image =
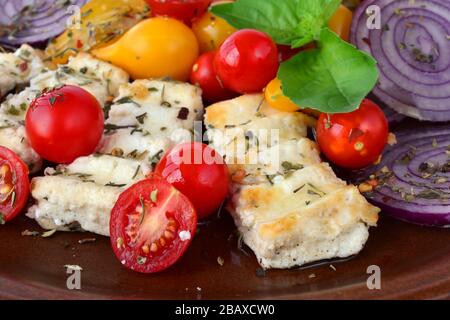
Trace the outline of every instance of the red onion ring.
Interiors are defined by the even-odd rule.
[[[379,82],[373,91],[376,96],[390,107],[400,113],[420,120],[439,121],[450,121],[450,0],[366,0],[357,9],[353,19],[351,31],[351,42],[360,49],[369,53],[377,60],[380,73]],[[376,5],[380,10],[381,24],[379,29],[370,30],[367,26],[368,17],[366,13],[367,8],[372,5]]]
[[[39,45],[60,34],[65,30],[67,20],[74,12],[68,12],[69,6],[75,5],[81,8],[89,0],[69,0],[65,1],[39,0],[0,0],[0,30],[5,30],[4,34],[0,32],[0,45],[7,47],[17,47],[25,43],[35,45]]]
[[[381,208],[383,212],[401,220],[423,225],[449,227],[450,223],[450,125],[435,125],[430,128],[425,128],[421,131],[413,130],[403,130],[395,132],[397,140],[397,144],[387,147],[379,164],[375,166],[353,173],[353,182],[358,184],[369,181],[377,181],[378,185],[371,191],[364,194],[370,201]]]

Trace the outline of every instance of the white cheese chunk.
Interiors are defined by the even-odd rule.
[[[226,158],[233,181],[240,184],[254,184],[278,179],[278,176],[284,176],[298,169],[321,162],[319,151],[315,143],[306,138],[299,138],[301,139],[283,140],[278,144],[268,148],[258,148],[254,146],[248,149],[248,151],[243,157],[230,159],[230,157]]]
[[[119,95],[111,107],[108,118],[105,125],[106,131],[99,150],[100,153],[109,154],[118,152],[124,156],[142,160],[150,164],[156,163],[165,151],[177,144],[192,140],[196,121],[200,127],[203,113],[203,107],[200,88],[185,83],[157,80],[137,80],[132,83],[121,86]]]
[[[278,111],[270,107],[265,101],[263,95],[259,94],[245,95],[232,100],[221,102],[208,107],[205,117],[205,123],[208,129],[207,134],[211,145],[221,154],[225,156],[228,163],[241,159],[247,154],[248,146],[257,144],[259,149],[269,148],[283,141],[298,139],[305,137],[307,133],[307,127],[314,124],[315,120],[305,114],[299,112],[295,113],[287,113]]]
[[[31,173],[35,172],[41,168],[42,164],[42,160],[38,154],[32,149],[25,137],[25,126],[19,126],[11,125],[0,130],[0,145],[8,148],[14,151],[29,167]]]
[[[60,166],[55,170],[50,169],[46,170],[47,176],[33,178],[31,185],[31,192],[36,204],[29,209],[27,216],[34,219],[45,229],[55,229],[65,231],[78,226],[83,230],[109,236],[109,220],[110,212],[121,192],[133,183],[143,178],[147,170],[138,161],[105,155],[93,156],[79,158],[69,165],[65,166]]]
[[[23,44],[15,53],[0,53],[0,98],[17,86],[25,84],[30,81],[30,79],[40,73],[44,68],[43,62],[35,50],[28,45]]]
[[[179,234],[180,240],[184,242],[185,241],[187,241],[191,239],[191,235],[190,231],[183,231],[185,230],[179,232]]]

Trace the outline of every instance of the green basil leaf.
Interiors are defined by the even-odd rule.
[[[338,8],[341,2],[340,0],[301,0],[297,2],[297,15],[299,19],[297,38],[290,43],[293,48],[297,48],[307,44],[315,40],[319,40],[320,34],[322,29],[328,22]]]
[[[298,17],[296,13],[296,0],[263,0],[239,0],[235,2],[212,6],[211,11],[214,14],[224,19],[234,27],[240,29],[250,28],[259,30],[265,32],[271,36],[276,43],[288,45],[297,38]]]
[[[357,109],[364,98],[374,87],[378,78],[378,73],[375,59],[363,52],[358,50],[350,44],[342,40],[328,28],[324,28],[321,32],[317,49],[302,52],[281,64],[277,77],[282,81],[283,93],[300,106],[312,108],[327,113],[339,113],[350,112]]]
[[[262,31],[270,35],[277,44],[294,45],[298,47],[313,41],[320,33],[320,31],[340,4],[340,0],[237,0],[236,2],[213,6],[211,9],[212,13],[224,19],[233,26],[239,29],[250,28]]]

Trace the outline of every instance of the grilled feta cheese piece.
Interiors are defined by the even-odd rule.
[[[46,169],[46,176],[33,178],[31,184],[31,193],[37,203],[29,209],[27,216],[34,219],[45,229],[55,229],[63,231],[77,230],[79,229],[107,236],[109,235],[109,219],[110,213],[120,193],[127,187],[144,177],[149,172],[148,168],[142,166],[139,161],[106,155],[97,155],[79,158],[69,165],[65,166],[59,166],[56,170]]]
[[[223,153],[232,173],[233,184],[231,188],[232,198],[228,207],[245,242],[255,253],[261,266],[265,268],[288,268],[305,264],[310,262],[337,257],[345,257],[358,253],[363,247],[368,238],[368,227],[376,225],[379,209],[369,204],[355,186],[348,185],[343,181],[338,179],[328,164],[322,162],[317,147],[314,142],[306,138],[307,127],[314,125],[314,120],[300,113],[284,113],[270,109],[261,95],[246,95],[232,100],[218,103],[207,108],[205,122],[212,145]],[[260,129],[270,130],[268,139],[255,139]],[[229,149],[228,144],[237,144]],[[252,134],[248,136],[248,130],[252,130]]]
[[[32,78],[39,74],[44,68],[43,62],[35,50],[28,45],[23,44],[15,53],[0,53],[0,98],[17,86],[25,84],[29,82],[31,78]]]
[[[205,116],[205,120],[208,130],[208,139],[217,151],[226,157],[229,164],[248,155],[248,147],[257,144],[259,149],[278,145],[280,141],[284,141],[306,137],[308,125],[313,125],[316,120],[302,113],[286,113],[277,111],[269,106],[265,101],[263,96],[259,94],[253,95],[245,95],[235,99],[222,103],[215,104],[213,108],[209,108]]]
[[[132,83],[121,86],[118,96],[111,107],[105,126],[105,134],[99,152],[105,154],[118,154],[145,161],[150,164],[158,162],[164,151],[181,142],[192,141],[195,121],[200,121],[203,114],[203,107],[200,89],[187,83],[157,80],[137,80]]]
[[[37,170],[39,167],[40,159],[29,146],[23,128],[26,111],[33,100],[46,88],[54,87],[65,84],[76,85],[83,88],[95,96],[102,106],[113,96],[117,95],[119,86],[127,82],[129,78],[127,74],[122,70],[107,63],[100,61],[85,53],[81,53],[70,60],[67,65],[61,65],[55,70],[48,70],[31,79],[29,87],[17,94],[7,96],[5,100],[0,106],[0,142],[22,156],[24,161]],[[15,132],[17,136],[11,140],[11,132]]]
[[[363,247],[368,238],[368,226],[375,226],[377,221],[377,209],[370,205],[359,193],[355,186],[347,186],[345,182],[338,179],[326,163],[318,163],[293,172],[290,176],[276,179],[272,183],[268,182],[256,185],[244,186],[234,195],[233,204],[230,208],[243,235],[244,242],[252,248],[256,255],[260,264],[266,268],[287,268],[319,260],[337,257],[346,257],[358,253]]]
[[[232,162],[228,160],[228,166],[233,180],[242,184],[252,184],[266,182],[275,179],[279,176],[284,176],[294,171],[321,161],[319,151],[316,144],[308,138],[300,138],[299,139],[283,140],[277,144],[267,148],[256,146],[250,147],[244,157],[234,158]]]
[[[42,167],[42,160],[40,156],[33,150],[29,144],[27,139],[25,139],[25,126],[22,125],[18,126],[11,125],[11,126],[0,127],[0,145],[8,148],[12,150],[28,165],[30,172],[34,172]]]

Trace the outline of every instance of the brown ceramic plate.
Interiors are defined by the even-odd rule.
[[[377,228],[371,228],[369,240],[361,253],[345,261],[331,261],[295,270],[271,270],[263,273],[249,248],[238,249],[233,221],[225,211],[219,217],[202,226],[186,254],[175,266],[159,274],[145,275],[127,270],[117,261],[110,247],[109,238],[83,233],[57,233],[48,238],[21,236],[23,230],[40,230],[35,222],[23,216],[16,219],[0,228],[0,298],[75,299],[369,299],[450,298],[450,230],[417,226],[386,217],[382,214]],[[81,290],[68,290],[66,286],[67,276],[65,265],[78,265],[83,268],[81,275]],[[375,264],[381,268],[381,290],[368,290],[366,283],[368,276],[367,267]],[[410,127],[426,125],[406,120],[400,126]],[[81,244],[77,241],[89,238],[96,238],[96,242]],[[218,264],[218,256],[224,260],[223,267]]]
[[[312,299],[433,298],[450,298],[450,230],[421,227],[382,217],[378,227],[371,230],[370,238],[363,252],[349,260],[328,262],[318,266],[295,270],[272,270],[263,274],[259,272],[256,260],[249,250],[247,254],[237,248],[236,238],[232,236],[234,228],[231,218],[225,213],[220,218],[210,222],[208,226],[202,226],[186,255],[172,268],[159,274],[145,275],[132,272],[123,268],[113,255],[108,238],[82,233],[58,233],[48,238],[21,236],[23,230],[40,230],[32,220],[22,217],[2,227],[0,235],[0,298],[69,299],[289,299]],[[67,263],[83,267],[81,275],[82,290],[69,291],[66,287],[67,274],[64,267]],[[367,275],[366,270],[369,265],[378,265],[381,269],[381,290],[368,290],[366,285]],[[79,244],[77,240],[96,237],[98,241],[91,243]],[[216,260],[220,255],[225,261],[221,267]]]

